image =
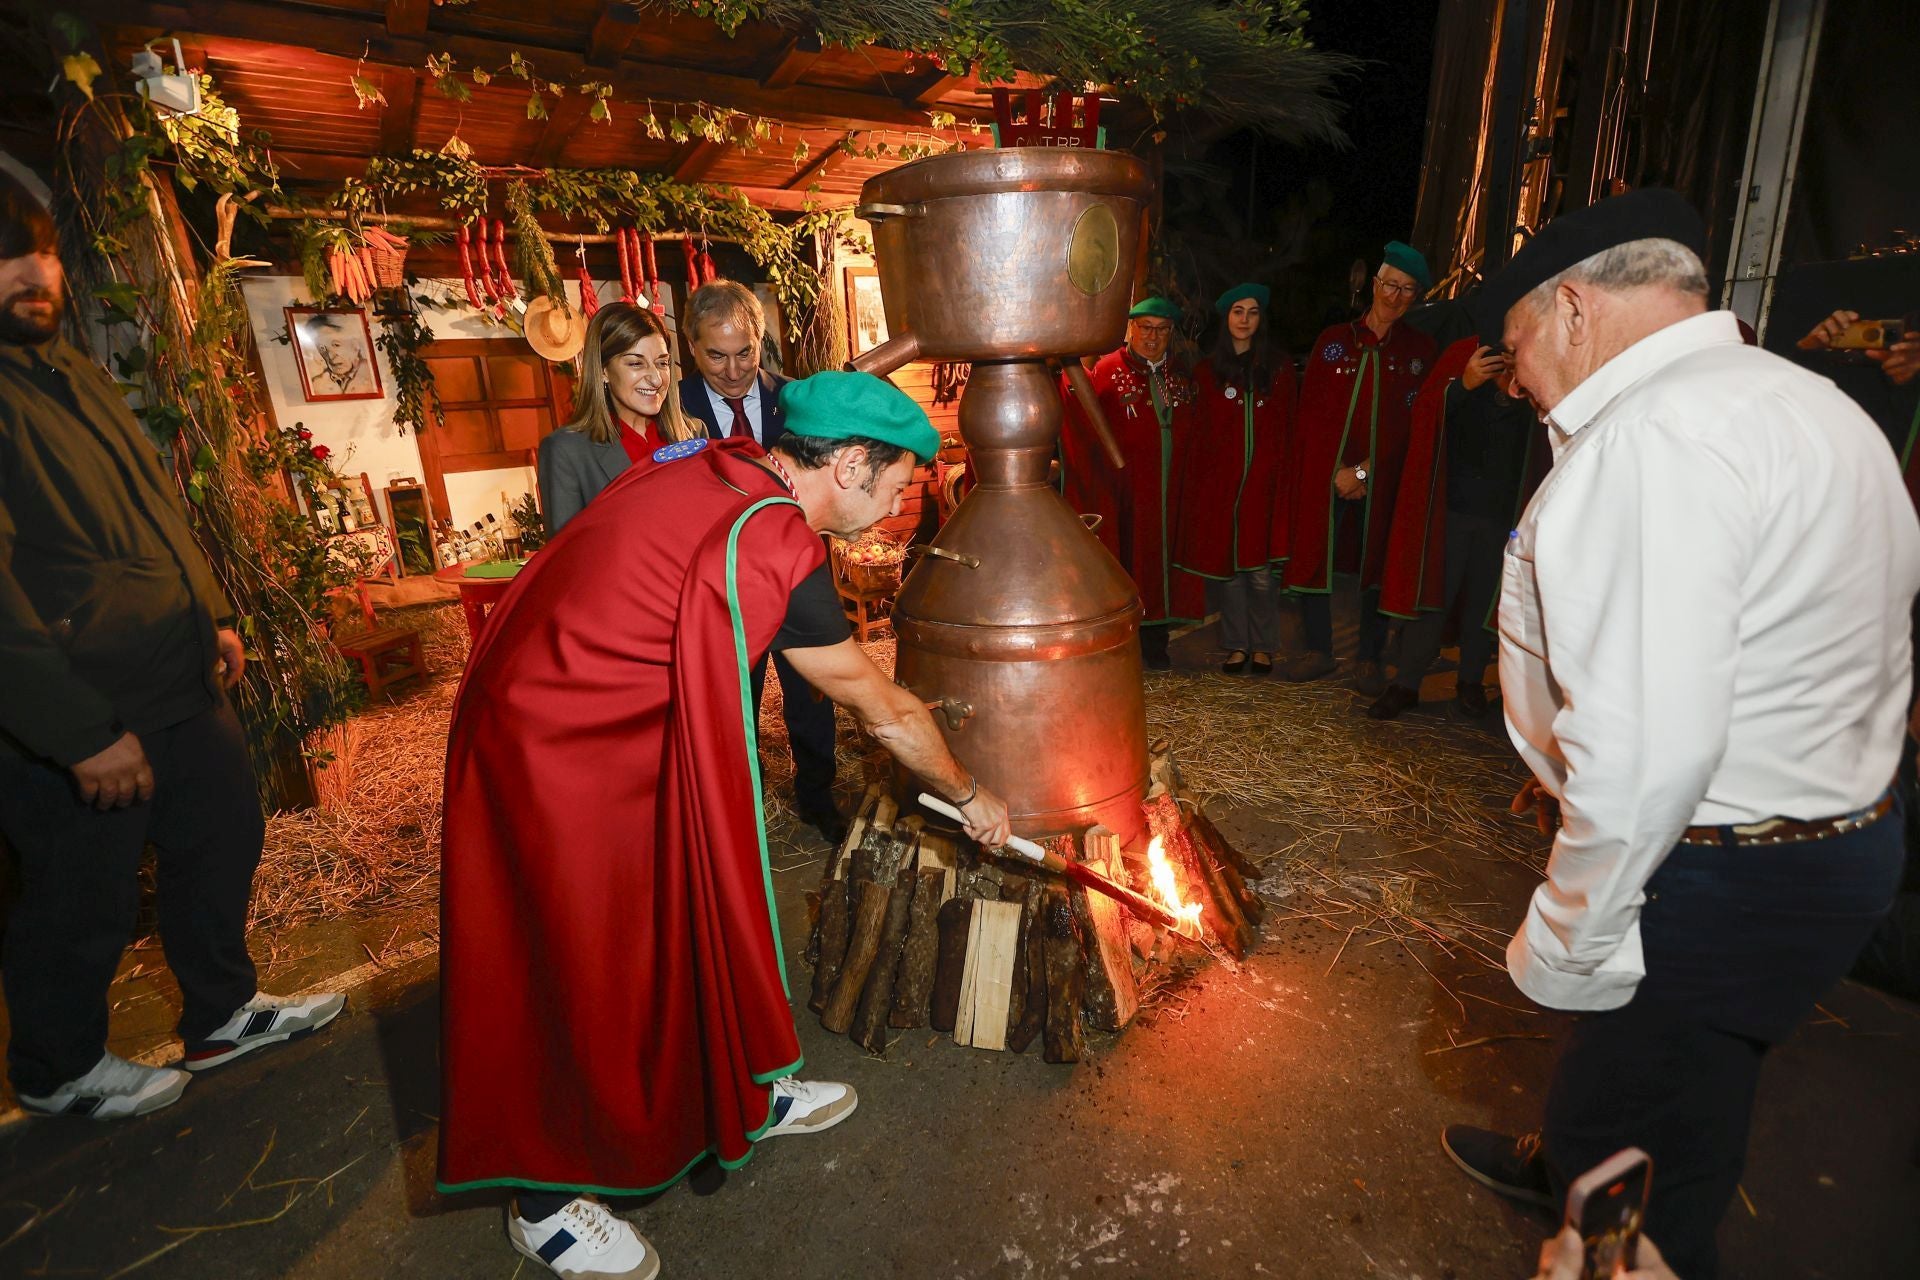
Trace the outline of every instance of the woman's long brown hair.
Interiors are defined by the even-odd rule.
[[[682,412],[679,402],[679,374],[673,336],[654,311],[622,302],[603,303],[591,320],[582,356],[582,371],[575,393],[575,415],[565,428],[582,432],[599,444],[617,441],[619,426],[614,414],[605,368],[614,360],[629,353],[649,336],[660,336],[672,363],[662,408],[656,419],[656,429],[664,442],[670,443],[688,439],[699,433]]]

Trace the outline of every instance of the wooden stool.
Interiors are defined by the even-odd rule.
[[[413,628],[388,628],[335,639],[335,646],[343,657],[358,663],[370,695],[377,696],[389,686],[425,674],[420,632]]]

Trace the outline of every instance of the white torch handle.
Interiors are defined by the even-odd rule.
[[[1044,863],[1047,853],[1041,846],[1027,839],[1012,835],[1006,847],[1025,859],[1038,863]],[[923,791],[918,797],[920,803],[930,810],[965,824],[966,820],[960,809],[949,802]]]

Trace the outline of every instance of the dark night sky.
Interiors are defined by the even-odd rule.
[[[1296,259],[1288,267],[1272,261],[1252,274],[1277,286],[1284,336],[1295,344],[1311,337],[1344,297],[1347,269],[1356,256],[1375,262],[1385,240],[1408,237],[1418,195],[1433,33],[1440,0],[1322,0],[1312,6],[1308,30],[1317,46],[1362,60],[1362,67],[1338,89],[1347,144],[1287,146],[1237,133],[1210,147],[1206,159],[1230,185],[1225,203],[1241,221],[1251,198],[1255,212],[1253,241],[1288,242],[1287,220],[1305,231],[1305,240],[1280,255]],[[1196,231],[1218,230],[1219,220],[1208,208],[1188,207],[1184,220],[1172,205],[1170,190],[1169,230],[1178,235],[1183,221]],[[1204,293],[1233,281],[1205,279],[1193,282]]]

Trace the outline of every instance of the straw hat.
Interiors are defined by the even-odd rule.
[[[534,298],[527,305],[523,323],[524,337],[535,352],[548,361],[558,363],[572,360],[584,347],[589,321],[582,311],[543,295]]]

